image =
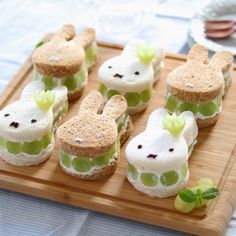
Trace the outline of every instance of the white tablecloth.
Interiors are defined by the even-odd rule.
[[[104,10],[110,10],[99,3],[107,2],[101,1],[91,1],[87,0],[79,1],[48,0],[34,1],[26,0],[22,1],[18,0],[13,1],[0,1],[0,92],[6,85],[17,71],[24,61],[29,55],[36,44],[47,32],[52,32],[59,28],[63,23],[71,23],[75,24],[78,32],[86,26],[93,26],[97,28],[99,40],[123,43],[127,41],[128,36],[104,33],[103,30],[104,25],[99,25]],[[64,235],[112,235],[116,236],[121,235],[132,235],[137,236],[146,235],[150,236],[159,235],[184,235],[184,233],[140,223],[91,211],[16,193],[11,192],[4,190],[0,190],[0,236],[17,235],[31,236],[46,235],[57,236]],[[177,52],[186,53],[188,49],[187,42],[187,34],[189,19],[195,11],[207,3],[207,0],[203,1],[195,0],[190,1],[176,0],[161,0],[157,1],[144,1],[146,11],[141,20],[140,28],[136,29],[130,37],[140,37],[150,41],[158,42],[164,46],[167,51],[177,53]],[[236,226],[235,215],[231,221],[227,235],[236,235]],[[138,6],[141,3],[138,0],[137,4],[131,3]]]

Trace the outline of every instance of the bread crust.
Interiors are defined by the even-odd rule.
[[[198,128],[204,128],[214,125],[218,119],[219,115],[218,113],[216,116],[206,119],[202,120],[203,119],[199,119],[195,120],[197,121]]]

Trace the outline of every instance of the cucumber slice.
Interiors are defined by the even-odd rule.
[[[68,168],[72,167],[71,166],[71,159],[69,155],[61,151],[60,154],[62,164]]]
[[[167,172],[161,175],[161,181],[162,185],[166,186],[170,186],[176,184],[178,180],[179,177],[177,172],[175,171],[171,171]]]
[[[179,211],[183,213],[187,213],[193,210],[195,206],[195,204],[193,203],[188,203],[182,200],[179,196],[178,194],[177,197],[175,199],[174,203],[174,207]]]
[[[140,175],[140,179],[143,184],[144,185],[150,187],[156,186],[158,182],[158,178],[155,174],[151,173],[143,173]]]
[[[128,106],[133,107],[137,106],[139,103],[141,99],[140,95],[137,93],[133,92],[129,92],[125,94],[124,97],[126,98],[128,105]]]
[[[138,178],[138,172],[134,165],[130,164],[129,162],[128,165],[128,171],[131,177],[135,180]]]
[[[142,91],[140,95],[141,95],[141,98],[144,103],[147,103],[150,99],[152,95],[152,88],[149,88],[147,89],[143,91]]]
[[[29,142],[25,142],[22,147],[22,151],[27,154],[34,155],[39,154],[41,151],[42,145],[41,141],[36,140],[36,141]]]
[[[217,110],[217,109],[216,105],[212,102],[209,102],[205,103],[199,104],[199,111],[202,115],[206,116],[210,116],[214,114]]]
[[[91,162],[89,158],[76,158],[74,159],[73,159],[72,163],[72,167],[78,172],[88,172],[91,168]]]
[[[105,94],[107,90],[106,86],[102,83],[100,81],[99,88],[100,89],[98,89],[101,94],[104,95],[105,95]]]
[[[177,109],[178,105],[178,100],[172,95],[170,95],[167,100],[166,105],[166,109],[167,107],[168,111],[173,112]]]
[[[15,155],[21,153],[22,151],[22,147],[21,143],[9,141],[7,141],[7,146],[6,146],[9,153],[11,153]]]
[[[198,109],[197,104],[189,103],[185,102],[187,103],[182,103],[179,108],[179,109],[181,113],[185,111],[190,111],[195,115],[198,111]]]

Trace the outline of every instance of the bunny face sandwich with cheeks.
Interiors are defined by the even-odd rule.
[[[100,81],[100,85],[99,90],[103,95],[105,102],[111,98],[112,96],[117,94],[122,95],[126,98],[128,105],[128,109],[130,114],[134,114],[143,111],[148,105],[152,95],[152,91],[154,75],[152,64],[152,60],[155,55],[155,51],[153,51],[151,47],[146,46],[144,47],[140,47],[137,49],[136,56],[131,55],[127,54],[122,54],[118,56],[112,58],[103,63],[98,72]]]
[[[57,137],[61,145],[60,158],[60,165],[65,172],[81,179],[90,180],[101,179],[110,175],[115,171],[119,157],[120,134],[127,122],[124,122],[124,118],[128,119],[126,115],[127,107],[127,103],[124,97],[118,95],[111,98],[103,108],[103,102],[102,95],[97,91],[91,91],[82,102],[79,111],[78,115],[65,122],[57,131]],[[120,124],[123,124],[123,128],[118,129]]]
[[[26,86],[22,93],[20,100],[17,101],[10,104],[0,111],[0,157],[10,164],[18,166],[25,166],[36,165],[46,160],[50,155],[54,146],[53,126],[54,118],[53,110],[52,108],[55,103],[55,100],[60,101],[66,96],[63,88],[57,90],[45,92],[39,81],[33,81]],[[31,91],[34,87],[34,93]]]
[[[156,109],[151,115],[148,121],[146,129],[141,133],[132,139],[128,144],[125,151],[128,162],[128,181],[138,190],[151,196],[160,197],[167,197],[175,195],[186,186],[189,178],[188,159],[190,154],[188,142],[196,143],[196,122],[191,112],[178,116],[174,113],[171,117],[165,109]]]

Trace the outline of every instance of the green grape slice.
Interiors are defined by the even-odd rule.
[[[209,187],[210,188],[212,188],[214,185],[213,181],[209,178],[203,177],[204,178],[200,178],[198,181],[198,185],[205,185]]]
[[[174,207],[179,211],[183,213],[187,213],[193,210],[195,206],[195,204],[193,203],[188,203],[182,200],[179,196],[180,195],[177,195],[174,202]]]
[[[185,111],[190,111],[195,115],[198,111],[198,109],[197,104],[190,103],[186,102],[187,103],[182,103],[179,108],[179,109],[181,113]]]
[[[0,147],[6,148],[7,142],[3,137],[0,137]]]
[[[139,103],[141,99],[140,94],[133,92],[128,92],[123,96],[126,98],[128,105],[128,106],[133,107],[137,106]]]
[[[51,144],[52,138],[52,132],[51,131],[49,132],[45,135],[43,137],[41,141],[42,147],[43,149],[44,147],[44,149],[48,147],[49,144]]]
[[[118,91],[114,90],[109,90],[107,93],[107,97],[109,100],[112,96],[116,95],[120,95],[120,93]]]
[[[115,153],[116,151],[116,146],[113,147],[113,148],[103,155],[99,157],[93,158],[92,160],[92,164],[93,166],[97,165],[102,166],[102,165],[106,165],[108,164]]]
[[[128,171],[129,173],[132,178],[132,179],[136,180],[138,177],[138,172],[134,165],[133,165],[129,163],[128,164]]]
[[[170,95],[167,100],[166,105],[166,109],[167,107],[168,111],[173,112],[177,109],[178,105],[178,100],[174,97],[176,96]]]
[[[104,95],[105,95],[107,90],[106,86],[102,83],[100,81],[99,88],[100,89],[98,89],[101,94]]]
[[[216,105],[212,102],[209,102],[205,103],[199,104],[199,111],[202,115],[206,116],[210,116],[214,114],[217,110],[217,109]]]
[[[78,74],[75,75],[78,85],[82,85],[86,80],[87,76],[87,70],[85,66],[83,66],[80,70]]]
[[[155,174],[151,173],[141,173],[140,178],[140,179],[143,184],[144,185],[150,187],[156,186],[158,182],[158,178]]]
[[[39,154],[41,151],[42,145],[41,141],[36,140],[36,141],[29,142],[25,142],[22,147],[22,151],[27,154],[34,155]]]
[[[74,75],[70,75],[72,76],[66,76],[62,81],[62,85],[66,86],[68,89],[68,91],[74,91],[77,87],[77,80]]]
[[[62,164],[68,168],[72,167],[71,166],[71,159],[69,155],[61,151],[60,154]]]
[[[145,103],[147,103],[150,99],[152,95],[152,88],[149,88],[141,92],[140,97],[141,95],[141,100]]]
[[[53,78],[47,76],[43,76],[42,78],[42,82],[43,82],[45,86],[45,90],[51,90],[57,86],[57,83],[55,82]]]
[[[187,175],[188,170],[188,166],[187,163],[183,165],[181,169],[181,172],[184,179]]]
[[[96,44],[94,42],[93,44],[85,49],[86,57],[86,64],[89,66],[93,64],[97,56],[98,50],[98,48]]]
[[[74,169],[75,170],[78,172],[88,172],[91,168],[91,162],[89,158],[74,158],[72,162],[72,166]]]
[[[163,173],[161,176],[161,181],[162,185],[166,186],[170,186],[176,184],[178,180],[179,177],[177,172],[175,171],[168,171],[170,172]]]
[[[9,152],[15,155],[21,153],[22,151],[22,147],[21,143],[9,141],[7,141],[7,145],[6,145],[8,152]]]

